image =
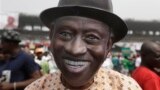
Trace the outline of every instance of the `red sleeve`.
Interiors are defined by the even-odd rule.
[[[160,85],[159,80],[155,79],[149,79],[151,80],[147,80],[146,83],[144,83],[142,87],[143,89],[144,90],[160,90]]]

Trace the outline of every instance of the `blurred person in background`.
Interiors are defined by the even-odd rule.
[[[138,52],[135,60],[135,68],[139,67],[141,64],[141,57],[139,53]]]
[[[20,34],[17,32],[13,30],[7,30],[3,32],[1,38],[2,52],[3,50],[4,54],[9,54],[10,56],[9,58],[5,58],[4,62],[1,62],[0,65],[0,77],[2,77],[5,79],[1,82],[0,83],[0,90],[24,90],[25,87],[32,82],[40,77],[41,77],[40,69],[36,63],[34,61],[33,57],[32,57],[22,50],[21,49],[19,46],[20,40]]]
[[[1,42],[0,43],[0,62],[4,60],[4,54],[3,54]]]
[[[38,64],[42,63],[40,62],[44,60],[43,58],[44,54],[44,52],[43,48],[39,47],[37,49],[36,47],[34,52],[35,56],[35,62]]]
[[[35,61],[39,66],[40,64],[41,72],[44,74],[52,73],[58,70],[56,65],[54,61],[54,59],[50,51],[46,50],[45,51],[43,47],[38,47],[36,48],[35,49],[34,53],[35,57]]]
[[[44,50],[44,54],[43,57],[46,61],[50,61],[52,58],[48,49],[46,50]]]
[[[18,27],[15,25],[15,18],[12,16],[8,16],[7,21],[7,25],[3,28],[7,30],[12,30]]]
[[[0,44],[0,70],[2,66],[3,68],[3,64],[7,61],[6,60],[10,58],[10,55],[7,53],[6,53],[3,51],[1,41]],[[2,82],[6,81],[6,76],[5,75],[1,75],[0,78],[0,83],[2,83]]]
[[[34,58],[35,58],[34,53],[31,52],[31,50],[27,45],[20,43],[20,46],[21,50],[25,51],[26,53],[30,55]]]
[[[154,41],[146,41],[148,42],[144,42],[142,45],[140,53],[141,55],[141,65],[133,71],[132,76],[139,84],[142,88],[144,90],[160,90],[160,75],[159,77],[160,70],[159,72],[160,68],[160,45]]]
[[[102,67],[104,67],[108,69],[113,69],[112,56],[112,54],[110,52],[102,65]]]
[[[49,67],[49,73],[52,73],[58,70],[57,66],[54,60],[54,58],[52,54],[49,50],[46,50],[44,54],[44,59],[48,61]]]
[[[121,19],[112,12],[112,5],[111,0],[60,0],[58,7],[51,8],[46,10],[41,13],[40,17],[43,23],[50,29],[51,51],[54,57],[56,64],[60,71],[50,74],[46,75],[43,77],[37,80],[28,86],[27,86],[25,90],[129,90],[142,90],[133,78],[123,75],[118,72],[108,69],[101,67],[106,58],[107,58],[108,54],[111,50],[113,43],[117,42],[123,38],[127,33],[127,27],[123,20]]]
[[[129,75],[131,75],[131,74],[135,68],[136,55],[136,54],[132,52],[130,57],[129,60],[128,68],[129,70]]]
[[[0,43],[0,63],[5,61],[5,60],[10,58],[10,54],[4,52],[2,47],[1,40]]]
[[[41,71],[43,74],[48,74],[50,71],[48,60],[46,60],[46,58],[44,56],[44,49],[41,47],[39,47],[35,49],[35,62],[40,65]]]
[[[112,59],[113,67],[114,65],[113,69],[119,72],[120,72],[121,68],[121,66],[120,62],[121,64],[120,59],[118,54],[113,54]]]
[[[128,56],[124,56],[122,60],[121,61],[122,68],[121,71],[122,74],[129,75],[129,66],[130,60],[129,62]]]

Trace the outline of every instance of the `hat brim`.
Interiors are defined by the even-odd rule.
[[[20,43],[22,41],[20,40],[16,40],[4,38],[1,38],[2,41],[15,43]]]
[[[86,7],[78,6],[67,6],[63,7],[58,7],[50,8],[44,11],[40,14],[40,18],[43,23],[49,28],[51,27],[51,23],[58,18],[65,16],[79,16],[91,18],[101,21],[105,23],[111,27],[112,29],[112,31],[114,35],[112,38],[114,43],[115,42],[116,42],[120,40],[125,37],[125,34],[126,36],[128,30],[127,26],[123,20],[121,18],[114,14],[110,12],[105,11],[101,9],[88,7],[84,6]]]

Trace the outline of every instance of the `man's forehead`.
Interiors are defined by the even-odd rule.
[[[67,20],[67,22],[71,21],[75,21],[80,20],[85,22],[83,23],[87,22],[91,22],[89,23],[95,22],[100,23],[106,25],[108,25],[98,20],[86,17],[78,16],[63,16],[65,17],[58,18],[56,21],[56,22],[61,21],[62,22],[66,22]]]
[[[63,17],[62,17],[58,19],[54,22],[54,25],[61,25],[68,26],[66,25],[70,26],[70,25],[74,26],[78,25],[76,26],[82,25],[87,27],[91,27],[98,28],[97,26],[99,26],[99,28],[104,28],[109,29],[109,26],[106,24],[100,21],[90,18],[78,16],[65,16]]]

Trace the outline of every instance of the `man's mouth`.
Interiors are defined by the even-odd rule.
[[[65,63],[73,66],[82,66],[88,64],[90,62],[82,61],[74,61],[65,59]]]
[[[70,72],[77,73],[78,73],[84,70],[85,70],[85,68],[91,63],[87,61],[84,61],[80,60],[82,61],[76,60],[77,61],[66,59],[64,59],[65,65],[66,63],[66,67]]]

